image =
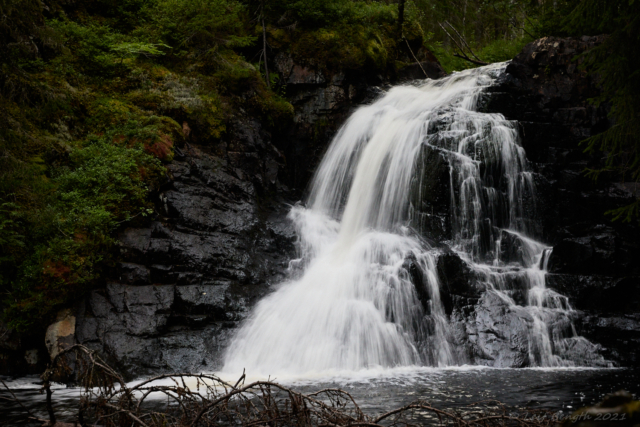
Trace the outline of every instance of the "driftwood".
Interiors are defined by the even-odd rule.
[[[246,384],[244,374],[233,385],[214,375],[183,373],[159,375],[135,384],[127,384],[121,376],[92,351],[81,345],[75,345],[58,355],[42,376],[44,384],[43,391],[47,393],[47,408],[50,418],[46,425],[52,426],[56,423],[55,409],[51,401],[50,377],[71,373],[62,356],[71,352],[75,353],[78,385],[82,388],[76,419],[65,421],[84,426],[191,427],[237,426],[302,427],[392,427],[424,425],[428,423],[456,427],[548,427],[554,423],[548,413],[527,411],[513,411],[494,401],[484,402],[456,410],[446,410],[435,407],[425,401],[418,401],[377,416],[366,415],[350,394],[343,390],[330,388],[307,394],[300,393],[271,381],[257,381]],[[22,406],[26,413],[25,420],[45,422],[32,414],[26,407]],[[11,400],[21,405],[14,394]]]

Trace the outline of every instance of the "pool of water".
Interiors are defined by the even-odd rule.
[[[569,368],[557,369],[502,369],[471,367],[457,368],[407,368],[387,370],[370,370],[347,374],[339,373],[311,378],[272,377],[271,380],[281,383],[300,392],[312,392],[323,388],[334,387],[343,389],[352,395],[365,413],[373,415],[385,412],[416,400],[427,400],[433,407],[453,409],[486,400],[497,400],[511,407],[545,409],[563,414],[569,414],[580,407],[597,403],[607,394],[623,389],[640,397],[640,369],[573,369]],[[25,406],[40,417],[45,418],[44,395],[39,393],[38,377],[26,377],[15,380],[4,380]],[[60,421],[73,421],[80,390],[59,385],[54,388],[54,403]],[[16,425],[21,423],[24,411],[19,406],[0,401],[1,424]],[[1,390],[0,396],[8,397],[6,390]],[[247,382],[255,379],[249,377]]]

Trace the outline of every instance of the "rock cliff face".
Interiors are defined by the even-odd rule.
[[[296,64],[288,53],[282,52],[275,57],[275,66],[282,79],[286,82],[286,96],[293,105],[295,110],[293,124],[283,137],[273,143],[283,152],[286,159],[286,173],[279,178],[289,187],[298,190],[296,194],[300,195],[308,183],[332,138],[356,106],[371,102],[382,93],[381,87],[387,87],[390,82],[403,82],[416,79],[435,78],[443,77],[445,72],[432,54],[425,50],[420,50],[417,55],[424,61],[406,66],[398,71],[394,76],[373,75],[364,70],[346,70],[329,74],[305,65]]]
[[[170,164],[171,182],[158,197],[159,210],[165,213],[148,227],[126,229],[120,237],[121,262],[104,289],[94,291],[80,310],[76,338],[80,342],[100,350],[117,366],[131,376],[157,371],[210,370],[216,367],[230,330],[246,316],[248,308],[286,274],[288,260],[294,257],[292,233],[286,221],[286,206],[280,201],[261,202],[258,186],[247,179],[246,172],[232,169],[220,159],[193,148],[184,158]]]
[[[581,60],[577,56],[602,41],[601,37],[566,39],[549,37],[531,43],[507,66],[505,75],[479,98],[480,111],[502,114],[519,124],[521,141],[531,165],[537,193],[526,205],[527,211],[536,213],[528,228],[536,239],[553,247],[548,263],[547,287],[567,297],[573,310],[570,314],[578,334],[603,347],[599,350],[608,360],[626,366],[638,364],[640,337],[640,229],[637,224],[614,222],[604,212],[632,202],[639,194],[606,176],[595,182],[584,175],[585,168],[600,166],[602,153],[586,154],[581,141],[609,127],[606,104],[597,108],[588,101],[599,93],[597,78],[580,69]],[[415,228],[434,244],[444,248],[437,262],[443,302],[453,328],[453,339],[462,360],[499,367],[520,367],[528,365],[529,330],[534,321],[529,313],[520,306],[527,305],[528,284],[519,282],[515,273],[523,263],[523,242],[517,235],[502,231],[500,237],[499,260],[515,266],[508,285],[510,296],[518,305],[514,306],[486,290],[486,279],[446,247],[453,237],[451,195],[459,190],[451,186],[451,170],[456,160],[434,145],[422,145],[411,193]],[[587,342],[578,340],[562,356],[566,359],[599,364]],[[549,328],[573,335],[567,318],[548,319]],[[429,123],[436,128],[446,125],[446,116],[442,122]],[[491,253],[493,248],[486,247],[482,252]]]
[[[500,113],[520,123],[523,145],[536,173],[538,224],[538,238],[553,246],[547,278],[547,286],[567,296],[576,310],[577,333],[603,345],[605,356],[624,365],[638,364],[640,355],[637,350],[640,342],[640,230],[637,224],[612,222],[605,212],[632,202],[638,190],[618,183],[611,177],[604,177],[595,182],[583,174],[586,168],[600,165],[602,154],[585,154],[581,141],[605,129],[610,125],[606,105],[596,107],[587,100],[598,94],[598,80],[580,69],[581,59],[575,57],[603,40],[600,36],[568,39],[550,37],[538,40],[528,45],[507,67],[505,79],[485,96],[484,107],[487,111]]]

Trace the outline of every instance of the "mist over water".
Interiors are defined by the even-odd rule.
[[[545,287],[546,265],[551,248],[535,240],[535,184],[523,149],[519,144],[517,126],[500,115],[476,112],[479,95],[503,73],[505,64],[497,64],[418,84],[395,87],[373,104],[357,109],[335,136],[310,186],[310,194],[304,205],[293,206],[289,216],[297,230],[300,258],[291,262],[292,278],[258,303],[226,351],[223,372],[256,375],[285,375],[312,376],[325,373],[417,366],[443,367],[475,363],[468,353],[456,340],[442,301],[436,265],[443,248],[430,245],[420,226],[429,218],[414,205],[424,196],[418,183],[428,156],[441,156],[449,164],[451,219],[451,237],[445,244],[467,263],[490,298],[499,298],[528,318],[529,365],[542,367],[606,365],[586,339],[576,336],[571,319],[572,309],[565,297]],[[515,283],[526,285],[526,302],[517,304],[513,297]],[[502,259],[505,240],[518,247],[516,259]]]

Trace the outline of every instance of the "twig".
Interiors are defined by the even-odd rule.
[[[453,56],[461,58],[473,63],[477,65],[488,65],[488,63],[480,60],[471,49],[466,42],[460,35],[454,27],[447,21],[444,22],[453,29],[460,39],[460,42],[466,45],[472,55],[476,58],[475,60],[469,57],[465,52],[463,47],[458,42],[446,29],[440,22],[438,24],[454,43],[460,52],[460,54],[453,53]]]
[[[456,53],[455,52],[452,56],[457,57],[478,65],[488,65],[488,63],[480,61],[477,61],[466,56],[463,56]]]
[[[410,46],[406,38],[403,36],[402,38],[405,42],[412,56],[424,74],[426,78],[429,78],[428,74],[426,72],[422,66],[422,65],[418,60]]]
[[[264,19],[264,0],[261,3],[261,20],[263,36],[263,50],[265,62],[265,74],[267,85],[269,89],[271,88],[270,83],[270,78],[268,66],[267,52],[267,48],[266,29]]]
[[[49,417],[49,422],[52,427],[56,424],[56,418],[52,403],[52,395],[53,393],[50,387],[50,383],[48,379],[44,380],[43,388],[46,393],[46,407]]]
[[[477,57],[466,41],[466,39],[460,35],[460,34],[452,24],[447,21],[445,21],[446,25],[447,23],[451,29],[457,34],[459,38],[462,42],[467,48],[472,55],[472,56],[476,58],[476,60],[481,61],[479,57]]]

